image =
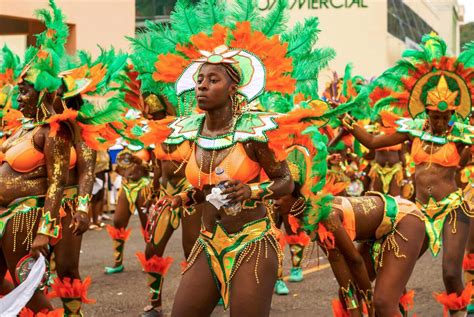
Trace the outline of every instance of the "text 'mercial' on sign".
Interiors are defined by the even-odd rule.
[[[289,9],[306,9],[315,10],[322,9],[320,10],[329,9],[335,9],[366,8],[368,7],[364,2],[368,0],[288,0]],[[271,10],[276,4],[278,0],[259,0],[259,9],[263,11],[267,10]]]

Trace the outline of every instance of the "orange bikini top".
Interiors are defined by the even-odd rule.
[[[190,143],[186,141],[182,143],[178,145],[178,146],[174,151],[170,153],[166,153],[163,149],[161,145],[156,146],[154,152],[157,159],[157,160],[166,161],[171,161],[182,162],[188,159],[191,149]]]
[[[423,148],[423,143],[419,138],[415,138],[412,145],[412,149],[411,153],[413,160],[415,164],[428,163],[434,163],[446,167],[455,167],[459,165],[460,160],[460,156],[457,150],[455,143],[451,142],[445,144],[435,152],[431,154],[425,152]]]
[[[249,158],[242,143],[238,142],[235,147],[220,164],[216,166],[224,169],[225,173],[229,179],[239,180],[243,183],[247,183],[259,176],[261,168],[259,164]],[[192,152],[188,163],[185,170],[186,178],[193,187],[202,189],[204,185],[218,184],[220,181],[214,171],[210,175],[201,171],[200,170],[195,157],[195,146],[193,146]]]
[[[11,167],[14,170],[21,173],[27,173],[32,171],[41,166],[45,165],[45,158],[44,154],[36,149],[33,144],[33,137],[37,129],[35,129],[13,141],[11,147],[7,149],[4,155],[4,159]],[[74,168],[77,160],[77,155],[74,147],[71,147],[70,161],[69,168],[70,169]]]

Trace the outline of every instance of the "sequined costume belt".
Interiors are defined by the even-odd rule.
[[[267,217],[245,224],[239,232],[228,234],[220,223],[217,224],[214,232],[207,231],[203,226],[200,235],[194,246],[192,251],[188,259],[188,265],[183,273],[187,271],[193,264],[200,253],[205,250],[211,271],[215,279],[222,298],[224,302],[224,308],[228,308],[231,283],[232,278],[234,277],[239,267],[245,259],[250,259],[257,251],[257,259],[260,257],[260,252],[265,251],[265,258],[267,254],[268,243],[274,249],[279,261],[279,265],[278,274],[280,274],[282,262],[282,252],[277,239],[278,231]],[[259,277],[256,275],[257,283]],[[256,263],[258,266],[258,259]]]
[[[429,198],[428,203],[424,204],[417,200],[416,203],[417,206],[425,216],[425,223],[426,233],[428,237],[430,250],[433,256],[437,256],[442,246],[442,233],[444,224],[448,215],[451,215],[450,223],[453,222],[453,228],[452,233],[456,233],[456,213],[458,208],[461,208],[462,210],[467,216],[472,217],[468,207],[464,200],[462,189],[458,189],[457,191],[450,194],[439,201],[437,201],[432,197]]]
[[[150,178],[146,177],[142,177],[141,179],[135,182],[128,181],[124,180],[122,182],[121,190],[125,193],[127,200],[129,203],[129,209],[130,213],[134,213],[136,208],[137,208],[136,203],[139,194],[142,189],[146,191],[142,194],[146,197],[148,197],[150,193],[149,185],[151,184]]]
[[[368,175],[372,179],[379,177],[382,183],[383,193],[388,194],[390,190],[390,185],[394,177],[396,177],[397,185],[401,186],[401,182],[403,179],[403,168],[401,163],[398,163],[392,166],[382,166],[374,161]]]
[[[13,251],[16,251],[16,236],[19,231],[27,231],[26,239],[21,243],[27,245],[27,251],[31,246],[32,241],[35,234],[34,229],[36,221],[41,215],[45,200],[44,196],[27,196],[15,200],[8,205],[7,209],[3,210],[0,215],[0,239],[4,234],[9,221],[13,220],[13,228],[14,242]]]

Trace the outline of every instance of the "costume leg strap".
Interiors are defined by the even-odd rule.
[[[115,265],[117,266],[122,265],[124,248],[125,241],[127,241],[131,233],[131,229],[126,230],[128,229],[122,228],[118,229],[112,226],[108,225],[107,230],[114,243],[114,257]]]
[[[144,270],[148,276],[148,283],[150,295],[150,300],[153,302],[159,302],[161,299],[161,291],[164,278],[174,259],[170,257],[159,257],[155,255],[148,259],[147,260],[144,253],[138,252],[136,255],[140,262]]]
[[[79,279],[71,279],[67,277],[61,280],[58,276],[55,280],[51,287],[52,287],[52,292],[47,296],[51,298],[60,297],[63,303],[64,311],[64,316],[73,317],[79,317],[83,316],[82,309],[82,303],[88,304],[89,303],[95,303],[95,300],[89,299],[87,296],[87,292],[92,280],[88,277],[82,281]]]
[[[340,287],[341,294],[344,300],[345,304],[347,310],[351,310],[358,309],[359,307],[358,301],[357,299],[356,288],[351,280],[346,287]]]
[[[40,312],[41,313],[35,314],[31,309],[24,307],[18,316],[21,317],[33,317],[37,316],[46,317],[61,317],[65,316],[65,314],[64,309],[60,308],[55,309],[50,311],[45,310]]]
[[[471,254],[465,254],[463,262],[463,266],[465,282],[467,284],[474,284],[474,253],[469,253]],[[468,312],[470,313],[474,313],[474,293],[471,297],[470,303],[467,308]]]
[[[310,244],[310,237],[306,234],[304,232],[300,232],[299,235],[287,235],[286,237],[286,241],[289,245],[291,255],[292,265],[294,267],[301,267],[301,261],[302,263],[305,247]]]
[[[439,303],[443,305],[444,309],[444,317],[448,316],[454,312],[459,311],[464,311],[469,303],[470,303],[472,294],[473,286],[471,283],[468,283],[460,296],[455,293],[448,294],[444,292],[440,294],[435,294],[435,298]]]
[[[412,310],[414,306],[414,298],[415,294],[414,290],[410,290],[402,295],[399,301],[399,305],[400,311],[404,317],[408,317],[408,312]]]

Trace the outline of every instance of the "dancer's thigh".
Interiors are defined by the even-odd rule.
[[[264,243],[260,243],[260,255],[257,257],[258,248],[248,262],[244,260],[232,280],[230,294],[230,313],[231,317],[237,316],[256,317],[262,317],[269,316],[274,285],[277,279],[278,269],[278,261],[277,254],[267,241],[267,251],[266,253]],[[257,279],[256,274],[258,277],[258,284]]]
[[[189,270],[183,275],[175,297],[171,317],[203,317],[210,316],[220,297],[219,293],[208,263],[204,250],[197,258],[196,260]]]

